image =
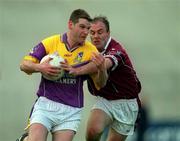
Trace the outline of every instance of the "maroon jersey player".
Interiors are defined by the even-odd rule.
[[[93,107],[88,121],[86,137],[86,141],[99,141],[104,130],[107,126],[110,127],[108,137],[108,141],[125,141],[128,135],[132,135],[134,131],[134,128],[138,113],[140,100],[139,102],[138,94],[140,93],[141,87],[140,81],[138,79],[136,73],[134,69],[131,61],[126,51],[122,45],[111,37],[110,34],[109,22],[106,17],[98,16],[93,19],[90,30],[90,37],[92,42],[97,48],[105,58],[106,67],[108,74],[108,79],[106,85],[100,89],[96,89],[96,88],[91,78],[88,81],[88,86],[89,90],[93,95],[97,96],[97,101]]]

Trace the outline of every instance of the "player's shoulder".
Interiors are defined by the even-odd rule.
[[[96,48],[96,46],[95,46],[89,41],[85,41],[85,46],[89,48]]]
[[[123,43],[112,38],[110,43],[112,46],[116,46],[122,48],[123,48],[124,44],[123,46]]]
[[[111,41],[108,48],[110,49],[108,50],[112,50],[123,51],[121,52],[125,51],[124,44],[123,46],[122,42],[120,42],[114,39],[111,39]]]

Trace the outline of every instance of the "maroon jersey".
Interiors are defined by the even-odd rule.
[[[130,99],[137,98],[139,93],[141,89],[141,85],[140,82],[137,77],[135,71],[128,55],[125,50],[120,43],[117,42],[113,39],[109,39],[111,40],[103,52],[102,52],[104,56],[109,58],[112,60],[113,64],[112,69],[111,67],[108,71],[109,77],[106,86],[102,88],[99,90],[96,89],[92,80],[90,79],[88,79],[88,87],[90,92],[94,95],[103,97],[109,100],[124,99]]]

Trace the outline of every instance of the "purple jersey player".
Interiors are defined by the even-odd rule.
[[[63,77],[55,81],[51,81],[46,79],[42,77],[39,88],[38,93],[37,91],[38,98],[32,110],[31,115],[29,121],[28,135],[27,133],[20,137],[17,141],[23,141],[25,138],[29,141],[46,141],[47,139],[48,132],[52,132],[52,141],[59,141],[61,140],[66,141],[72,141],[81,120],[81,113],[83,105],[83,86],[84,76],[75,76],[65,72]],[[42,63],[39,63],[43,57],[48,54],[56,53],[66,59],[67,62],[72,66],[77,66],[85,64],[91,60],[91,54],[95,52],[98,53],[98,52],[95,46],[86,40],[86,38],[89,32],[91,18],[87,12],[81,9],[73,10],[68,23],[68,31],[63,35],[56,35],[49,37],[45,39],[32,50],[29,55],[25,56],[24,60],[21,62],[20,69],[28,74],[35,73],[40,73],[51,76],[57,76],[61,70],[61,68],[51,66],[49,63],[50,59]],[[96,66],[92,63],[88,63]]]

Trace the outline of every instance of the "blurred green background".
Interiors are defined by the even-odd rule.
[[[158,121],[167,120],[176,121],[180,119],[180,111],[178,110],[180,106],[180,50],[180,0],[0,0],[0,141],[13,141],[22,133],[27,121],[28,116],[32,105],[36,97],[35,93],[38,87],[40,76],[39,74],[28,76],[19,70],[19,64],[24,55],[28,53],[30,49],[43,39],[48,36],[59,33],[64,33],[67,29],[67,24],[70,14],[74,9],[81,8],[87,10],[93,16],[101,14],[107,16],[110,22],[111,28],[111,36],[123,43],[133,62],[134,66],[141,81],[143,89],[141,94],[149,108],[150,117],[152,121]],[[94,98],[88,92],[85,83],[85,107],[83,113],[83,119],[79,131],[76,135],[74,141],[84,141],[85,133],[86,123]]]

